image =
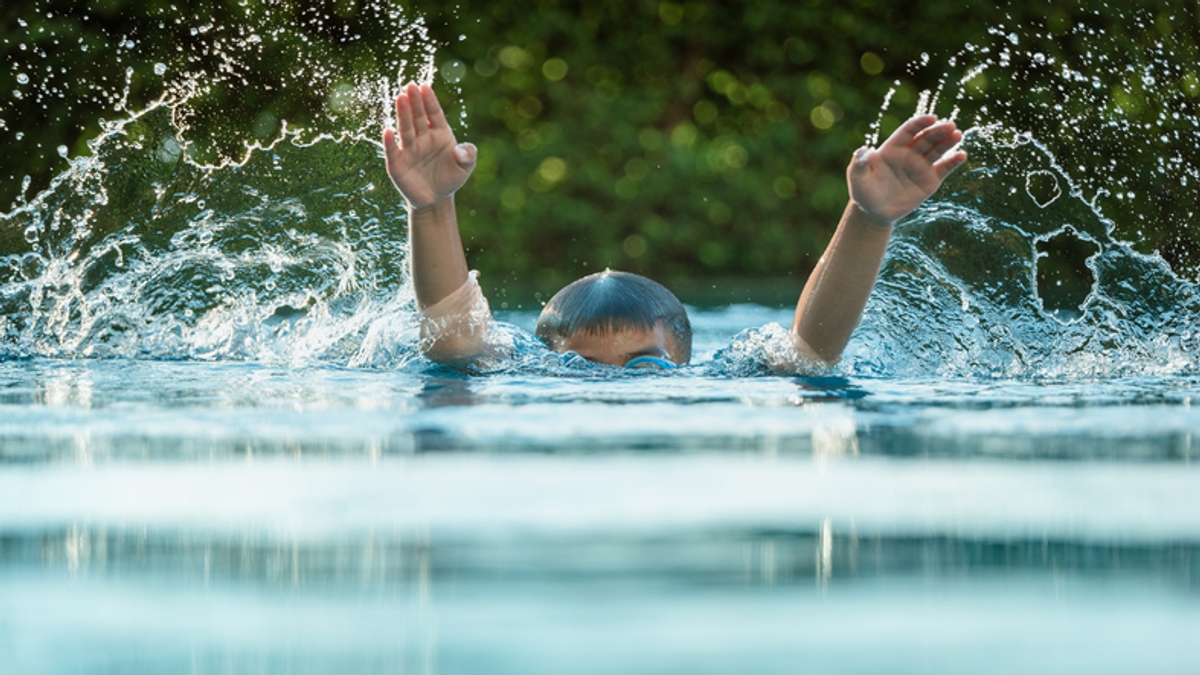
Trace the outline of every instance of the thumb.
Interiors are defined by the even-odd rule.
[[[477,147],[468,141],[457,145],[454,150],[455,159],[462,168],[470,170],[475,165],[477,156]]]
[[[855,150],[848,168],[848,173],[852,175],[862,174],[869,166],[870,154],[872,149],[865,145]]]

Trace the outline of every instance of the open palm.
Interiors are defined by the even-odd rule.
[[[966,153],[961,150],[950,152],[962,139],[962,134],[951,121],[939,122],[933,114],[912,117],[900,127],[877,149],[862,148],[858,151],[846,171],[852,201],[867,214],[884,222],[893,223],[916,208],[933,194],[949,174],[966,160]]]
[[[450,196],[464,184],[474,167],[477,153],[475,146],[469,143],[458,144],[435,94],[429,86],[409,83],[395,100],[397,130],[388,129],[384,131],[383,138],[387,170],[392,182],[414,210],[431,206]]]

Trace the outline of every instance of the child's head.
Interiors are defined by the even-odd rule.
[[[556,293],[542,310],[535,333],[556,351],[575,351],[589,359],[620,366],[639,356],[660,356],[681,365],[690,361],[692,338],[691,326],[682,303],[665,287],[645,277],[630,273],[607,270],[577,280]]]

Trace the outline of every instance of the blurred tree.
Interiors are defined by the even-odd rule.
[[[1054,36],[1053,27],[1097,20],[1083,11],[1104,3],[952,0],[900,3],[883,0],[714,1],[584,0],[410,0],[401,4],[409,17],[421,16],[437,49],[435,83],[460,136],[481,146],[479,167],[459,197],[462,226],[471,261],[489,285],[516,283],[548,293],[577,275],[610,266],[668,279],[703,276],[796,276],[796,289],[827,242],[847,197],[843,171],[852,151],[878,131],[885,136],[916,107],[918,92],[939,87],[939,68],[912,69],[924,54],[954,55],[970,42],[982,44],[997,24],[1047,26],[1047,41],[1066,51],[1088,48]],[[40,76],[18,67],[40,52],[39,66],[63,74],[57,95],[0,107],[0,135],[9,151],[0,160],[0,204],[9,204],[21,193],[24,176],[31,176],[30,195],[65,167],[56,148],[80,155],[102,119],[125,113],[113,110],[129,77],[128,109],[142,106],[155,96],[155,66],[203,41],[213,25],[272,38],[252,62],[231,65],[209,50],[197,49],[188,64],[198,70],[238,67],[241,86],[216,86],[198,95],[197,105],[223,112],[213,123],[198,117],[189,137],[227,139],[198,144],[192,151],[212,156],[238,148],[245,137],[271,138],[283,120],[300,127],[333,95],[328,91],[275,91],[271,86],[309,44],[322,43],[331,67],[365,76],[380,68],[373,46],[394,38],[398,25],[365,19],[370,3],[342,0],[301,3],[250,1],[277,10],[288,29],[230,25],[238,3],[101,0],[11,0],[0,9],[0,48],[9,67],[0,69],[0,92],[32,91],[16,78]],[[982,76],[969,83],[985,96],[1019,85]],[[1163,19],[1162,30],[1187,31],[1190,24],[1172,14]],[[119,57],[126,40],[138,43],[137,59]],[[244,134],[227,135],[205,123],[232,125]],[[118,71],[96,54],[118,52]],[[880,106],[898,81],[884,115]]]

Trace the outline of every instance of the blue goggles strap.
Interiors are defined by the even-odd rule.
[[[678,365],[666,359],[657,356],[649,355],[643,355],[634,358],[625,364],[625,368],[639,368],[676,369]]]

